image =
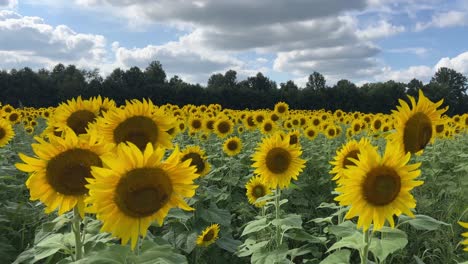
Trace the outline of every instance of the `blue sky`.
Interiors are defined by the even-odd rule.
[[[152,60],[160,60],[168,76],[178,75],[188,82],[205,84],[212,73],[223,73],[229,69],[237,70],[239,81],[260,71],[278,83],[293,80],[303,87],[309,74],[316,70],[325,75],[328,84],[332,84],[341,79],[347,79],[359,84],[370,82],[393,80],[407,82],[414,77],[427,83],[439,67],[450,67],[468,76],[468,1],[416,0],[255,0],[198,0],[194,1],[178,0],[73,0],[69,1],[53,0],[0,0],[0,69],[8,70],[27,66],[33,68],[51,68],[58,63],[78,65],[83,68],[99,68],[104,76],[117,67],[126,69],[135,66],[145,68]]]

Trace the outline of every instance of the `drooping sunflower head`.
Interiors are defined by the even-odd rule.
[[[355,165],[355,161],[359,160],[359,156],[358,156],[361,152],[367,148],[375,148],[370,142],[367,138],[361,138],[359,142],[355,140],[351,140],[345,144],[337,151],[333,161],[329,163],[334,166],[330,172],[330,174],[336,175],[331,179],[337,181],[339,185],[343,179],[347,176],[343,173],[349,165]]]
[[[125,142],[130,142],[136,145],[140,150],[144,150],[147,144],[150,143],[154,146],[172,148],[171,137],[167,131],[173,127],[174,121],[171,117],[167,116],[163,110],[155,108],[150,100],[146,101],[133,100],[127,103],[123,109],[117,108],[112,109],[107,112],[103,113],[104,117],[98,117],[97,124],[91,128],[97,131],[103,135],[105,139],[112,143],[118,144]]]
[[[232,137],[231,137],[225,140],[223,144],[223,150],[226,154],[230,156],[234,156],[240,153],[242,149],[242,142],[240,138],[236,136]]]
[[[2,147],[8,144],[11,139],[15,136],[15,133],[10,122],[4,119],[0,118],[0,147]]]
[[[266,201],[256,202],[256,200],[267,195],[271,193],[271,191],[270,187],[266,185],[263,181],[260,176],[254,176],[256,177],[252,177],[246,185],[246,195],[250,204],[254,205],[257,207],[262,207],[265,205]]]
[[[362,149],[357,160],[353,160],[355,164],[354,166],[348,166],[344,172],[345,176],[336,190],[340,195],[335,198],[342,206],[350,206],[350,209],[346,215],[347,219],[357,216],[359,217],[357,225],[365,230],[369,229],[373,222],[374,227],[373,230],[380,230],[387,220],[392,228],[394,225],[393,215],[398,215],[404,213],[412,217],[411,209],[415,208],[416,202],[410,192],[413,188],[422,184],[424,182],[415,180],[420,174],[420,163],[412,164],[407,164],[410,159],[410,153],[404,154],[397,146],[387,142],[387,147],[382,158],[375,148],[370,148]]]
[[[290,183],[291,179],[296,179],[305,166],[305,160],[300,158],[302,152],[300,146],[294,146],[289,144],[289,138],[282,139],[279,133],[267,138],[264,138],[257,148],[256,151],[252,157],[254,164],[252,165],[255,169],[254,173],[261,175],[264,182],[273,188],[279,187],[280,188],[286,188]]]
[[[221,138],[224,138],[233,132],[234,126],[233,122],[228,118],[226,117],[221,117],[215,122],[214,127],[214,131],[217,136]]]
[[[444,101],[442,100],[436,103],[431,102],[428,98],[426,98],[421,90],[419,90],[419,98],[417,104],[413,97],[409,96],[411,107],[404,101],[400,99],[400,106],[397,106],[397,111],[393,110],[396,122],[395,126],[396,130],[395,134],[390,135],[390,137],[405,153],[407,152],[420,154],[428,143],[433,141],[436,133],[435,128],[439,121],[442,115],[448,108],[438,109]]]
[[[63,131],[69,128],[73,130],[77,135],[87,133],[88,126],[95,121],[99,111],[99,106],[93,101],[88,100],[84,100],[80,97],[69,100],[65,103],[61,103],[56,109],[50,123],[54,123],[59,131]]]
[[[197,246],[206,247],[207,247],[215,242],[218,238],[220,227],[218,224],[212,224],[212,225],[206,228],[197,238],[196,242]]]
[[[132,248],[134,248],[139,236],[145,236],[150,223],[156,220],[160,226],[171,208],[178,207],[184,210],[194,210],[183,199],[194,196],[197,187],[193,182],[198,176],[188,162],[181,162],[177,147],[165,161],[161,161],[165,152],[164,148],[154,148],[150,142],[143,151],[130,142],[118,145],[115,154],[102,157],[104,168],[92,167],[92,174],[95,179],[88,179],[89,196],[87,200],[91,205],[90,210],[96,213],[96,218],[103,222],[102,231],[109,232],[114,236],[121,238],[123,244],[127,244],[130,239]]]
[[[190,160],[190,166],[194,166],[196,169],[196,173],[201,176],[205,176],[210,170],[212,166],[208,163],[207,158],[204,151],[198,146],[188,146],[182,152],[180,156],[181,161],[183,162],[187,160]]]
[[[38,143],[32,144],[32,148],[37,157],[30,157],[20,153],[19,156],[24,163],[17,163],[16,167],[20,170],[31,174],[26,183],[30,193],[30,200],[39,200],[46,205],[46,213],[49,213],[59,208],[58,214],[62,214],[77,206],[81,214],[84,215],[84,198],[88,193],[88,189],[85,187],[87,178],[92,178],[91,172],[91,166],[102,167],[102,156],[111,151],[114,145],[105,143],[95,134],[78,136],[71,130],[67,130],[63,138],[50,135],[48,137],[49,143],[38,137],[34,137]]]

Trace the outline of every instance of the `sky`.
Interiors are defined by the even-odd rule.
[[[57,64],[73,64],[86,69],[99,68],[102,75],[106,76],[116,68],[126,69],[135,66],[145,69],[151,61],[159,60],[168,77],[177,75],[187,82],[205,84],[213,73],[223,73],[230,69],[237,71],[239,81],[260,72],[279,84],[293,79],[299,86],[304,86],[309,75],[316,70],[324,75],[329,86],[342,79],[347,79],[359,85],[366,83],[391,80],[407,82],[415,78],[427,83],[439,67],[449,67],[468,76],[468,1],[418,0],[167,0],[0,0],[0,69],[7,70],[29,67],[33,69],[45,68],[51,69]]]

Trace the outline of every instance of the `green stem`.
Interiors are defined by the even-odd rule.
[[[82,259],[83,255],[83,246],[81,238],[80,226],[81,222],[81,218],[78,209],[79,208],[75,206],[73,212],[74,210],[74,216],[72,220],[72,230],[74,234],[75,238],[75,259],[76,261]]]
[[[365,245],[363,249],[360,251],[361,255],[360,253],[361,260],[361,264],[367,264],[367,260],[369,247],[370,242],[369,237],[369,230],[365,230],[367,231],[364,231],[364,241]]]
[[[276,242],[277,248],[279,248],[281,244],[281,228],[279,223],[280,215],[280,191],[279,187],[276,188],[275,207],[275,211],[276,227]]]

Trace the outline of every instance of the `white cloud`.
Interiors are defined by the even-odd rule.
[[[414,54],[419,56],[423,56],[427,54],[431,50],[423,47],[407,47],[407,48],[389,49],[386,50],[386,52],[395,53],[409,53]]]
[[[387,22],[388,21],[381,20],[378,24],[374,25],[371,25],[366,28],[362,30],[359,30],[355,33],[360,37],[366,39],[375,39],[379,38],[388,37],[405,31],[405,27],[403,26],[399,26],[393,25]]]
[[[9,58],[4,61],[0,60],[0,67],[5,68],[15,65],[15,67],[24,62],[23,66],[37,65],[50,66],[49,63],[71,63],[82,65],[96,66],[102,63],[106,53],[106,41],[104,37],[100,35],[84,34],[75,32],[70,28],[64,25],[54,27],[45,23],[43,19],[38,17],[24,16],[11,11],[0,10],[0,50],[3,56]]]
[[[433,68],[422,65],[418,66],[411,66],[405,69],[399,70],[393,70],[389,67],[382,68],[382,73],[377,76],[376,81],[382,81],[393,80],[399,82],[408,82],[414,78],[425,81],[428,81],[432,77],[435,72]]]
[[[445,67],[453,69],[465,75],[468,75],[468,51],[466,51],[452,58],[447,57],[440,59],[438,63],[435,65],[435,69],[437,69],[441,67]]]
[[[418,22],[415,27],[415,31],[421,31],[431,27],[442,28],[458,26],[464,26],[468,25],[468,12],[464,11],[447,11],[449,12],[444,12],[433,15],[431,21],[427,22]]]

